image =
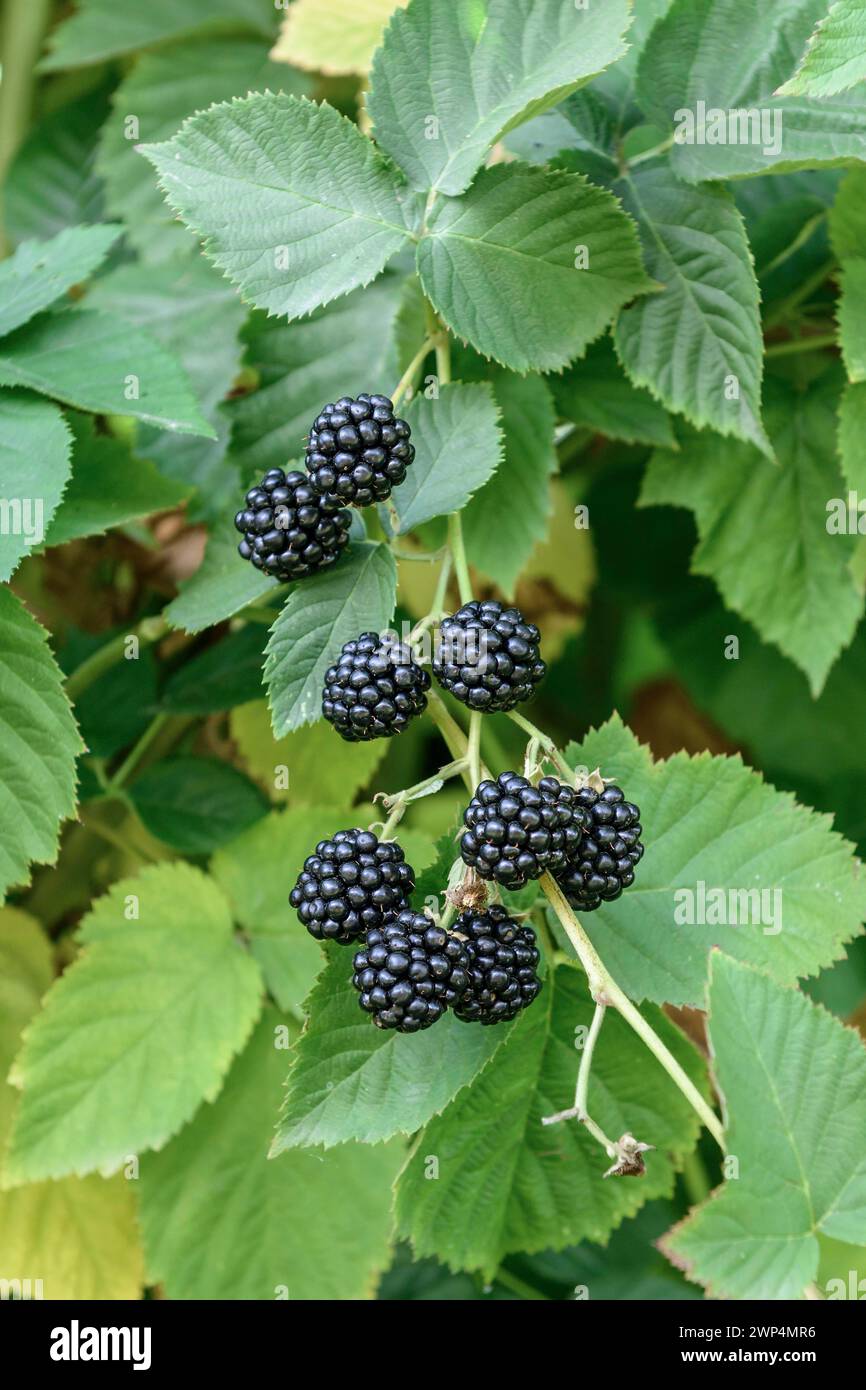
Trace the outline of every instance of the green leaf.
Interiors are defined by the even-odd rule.
[[[862,496],[866,496],[866,461],[863,450],[863,441],[866,436],[866,383],[845,386],[839,409],[838,450],[843,477],[847,485]]]
[[[131,332],[129,324],[111,314],[79,309],[46,312],[4,339],[0,347],[0,383],[28,387],[83,410],[136,417],[170,430],[214,437],[213,429],[202,416],[179,363],[152,338],[142,331]]]
[[[246,364],[256,372],[259,388],[231,403],[233,454],[247,474],[261,476],[272,467],[285,467],[287,459],[299,457],[316,413],[316,402],[322,403],[366,390],[387,394],[400,375],[393,351],[391,332],[399,300],[402,277],[387,271],[375,283],[314,312],[309,318],[289,325],[259,313],[251,314],[245,334]]]
[[[330,1147],[352,1139],[373,1145],[398,1134],[411,1134],[442,1111],[488,1062],[511,1030],[510,1024],[500,1028],[472,1028],[447,1014],[434,1029],[406,1037],[377,1029],[358,1004],[358,994],[351,983],[351,963],[344,948],[330,948],[327,962],[304,1006],[309,1020],[293,1051],[284,1104],[272,1150],[275,1155],[292,1148],[319,1145]]]
[[[840,959],[844,943],[859,934],[866,910],[866,879],[849,843],[831,829],[831,819],[798,805],[790,794],[776,791],[737,757],[677,754],[657,764],[616,717],[566,751],[572,766],[600,767],[640,808],[646,850],[633,884],[616,904],[605,904],[590,916],[593,942],[614,977],[632,998],[703,1007],[709,952],[718,945],[737,958],[769,971],[780,984],[791,985]]]
[[[409,532],[432,518],[461,510],[473,495],[492,475],[502,459],[503,439],[499,424],[499,413],[490,384],[455,384],[442,385],[436,400],[417,394],[403,413],[411,428],[416,455],[405,480],[391,497],[399,520],[397,535]]]
[[[179,247],[192,251],[194,242],[174,219],[161,194],[152,168],[137,150],[137,143],[170,140],[186,118],[209,107],[260,89],[301,92],[308,83],[283,65],[268,61],[268,44],[256,38],[237,37],[233,41],[193,39],[141,57],[112,95],[112,113],[102,129],[98,167],[105,180],[107,207],[126,224],[128,239],[146,262],[161,261]],[[141,277],[142,269],[133,267],[130,272]],[[223,291],[231,295],[230,286],[223,284]]]
[[[25,555],[42,545],[53,515],[60,503],[71,469],[71,433],[57,406],[25,393],[0,389],[0,477],[3,491],[4,523],[0,531],[0,581],[7,582]]]
[[[363,631],[385,631],[392,620],[396,598],[396,565],[391,551],[383,544],[366,542],[350,546],[344,556],[332,567],[295,584],[271,631],[265,668],[274,732],[277,738],[319,718],[323,675],[338,655],[343,644]]]
[[[664,1239],[663,1250],[690,1278],[706,1286],[709,1297],[783,1300],[800,1297],[819,1270],[818,1234],[866,1246],[866,1168],[862,1140],[866,1122],[866,1056],[859,1036],[795,992],[717,952],[713,956],[709,997],[709,1033],[725,1118],[726,1149],[738,1159],[737,1181],[730,1179]]]
[[[858,169],[848,173],[839,185],[835,198],[829,211],[829,227],[833,250],[840,263],[863,258],[866,254],[863,240],[866,235],[866,171]]]
[[[72,478],[45,537],[45,547],[57,546],[81,537],[100,535],[109,530],[150,514],[176,507],[188,494],[188,489],[163,478],[149,462],[133,458],[124,444],[111,436],[97,434],[91,417],[73,413],[68,419],[74,439]]]
[[[232,710],[254,700],[261,693],[265,646],[267,635],[264,625],[251,622],[241,627],[182,665],[168,678],[162,692],[161,707],[169,712],[183,714],[207,714]]]
[[[623,1219],[635,1213],[647,1199],[672,1192],[674,1170],[697,1141],[697,1121],[687,1102],[621,1017],[609,1010],[594,1054],[587,1106],[594,1120],[614,1139],[627,1132],[658,1149],[646,1157],[646,1174],[640,1183],[602,1177],[610,1161],[586,1128],[569,1121],[552,1128],[542,1127],[541,1118],[572,1103],[579,1056],[575,1042],[583,1040],[594,1010],[585,979],[576,968],[566,964],[555,969],[538,1001],[514,1025],[507,1040],[472,1085],[422,1131],[397,1185],[396,1213],[400,1234],[411,1238],[417,1256],[434,1254],[454,1269],[478,1269],[489,1279],[508,1253],[561,1249],[580,1240],[604,1241]],[[696,1081],[703,1069],[697,1054],[659,1010],[649,1008],[645,1016]],[[438,1180],[429,1181],[424,1168],[430,1154],[438,1159]]]
[[[778,89],[779,95],[805,95],[815,97],[831,96],[851,88],[866,78],[866,0],[837,0],[817,26],[795,74]]]
[[[559,414],[579,427],[631,444],[639,443],[676,449],[676,441],[667,412],[648,390],[633,384],[625,374],[616,356],[610,338],[606,337],[591,345],[584,358],[550,381]]]
[[[104,214],[101,181],[94,172],[96,140],[108,109],[107,90],[100,88],[60,107],[35,125],[17,152],[7,172],[4,189],[4,220],[9,240],[16,243],[30,237],[47,238],[67,228],[101,221]]]
[[[290,1300],[347,1300],[372,1297],[376,1277],[390,1260],[390,1185],[402,1155],[398,1145],[373,1150],[354,1144],[325,1155],[296,1153],[268,1163],[267,1148],[286,1063],[278,1042],[286,1023],[276,1011],[267,1009],[248,1047],[231,1070],[222,1096],[212,1108],[203,1109],[189,1127],[160,1154],[146,1157],[142,1165],[142,1223],[150,1273],[173,1299]],[[174,1218],[182,1209],[184,1221]]]
[[[38,1008],[42,997],[51,984],[54,974],[52,946],[40,923],[18,908],[0,907],[0,1166],[2,1166],[2,1152],[9,1129],[16,1093],[6,1080],[19,1045],[22,1031]]]
[[[642,268],[635,227],[614,197],[578,175],[534,168],[514,163],[484,170],[466,195],[439,203],[432,215],[428,232],[420,241],[417,254],[418,270],[426,293],[451,329],[485,355],[516,371],[559,369],[599,336],[625,301],[652,288]]]
[[[866,350],[863,346],[864,328],[866,324],[866,248],[863,243],[866,232],[866,212],[863,205],[866,192],[866,176],[862,170],[851,171],[841,184],[829,215],[830,234],[834,251],[842,266],[838,276],[840,291],[838,314],[840,344],[849,380],[856,383],[866,380]]]
[[[840,381],[833,370],[799,392],[776,381],[767,383],[766,426],[780,464],[770,464],[748,445],[726,443],[717,435],[680,430],[681,452],[657,452],[652,459],[644,483],[640,504],[687,506],[695,512],[700,540],[692,558],[692,570],[714,579],[727,605],[752,622],[764,639],[774,643],[807,674],[814,696],[819,695],[832,664],[853,636],[863,610],[863,600],[849,568],[856,537],[828,532],[828,500],[841,497],[842,483],[834,447]],[[755,535],[754,520],[757,516],[773,519]]]
[[[779,97],[773,95],[790,74],[793,60],[804,48],[815,23],[826,15],[826,0],[776,0],[770,27],[764,10],[747,0],[676,0],[665,17],[653,29],[638,66],[637,97],[650,121],[676,135],[670,159],[675,172],[690,182],[719,178],[736,178],[824,165],[836,166],[863,159],[866,148],[866,94],[854,93],[838,98]]]
[[[387,752],[387,741],[381,739],[358,743],[337,742],[338,736],[332,726],[323,720],[276,740],[273,734],[268,706],[263,699],[232,709],[230,724],[232,737],[248,770],[275,800],[288,800],[293,805],[349,805],[360,789],[366,786]]]
[[[40,64],[40,71],[52,71],[96,63],[158,43],[199,31],[211,31],[215,28],[232,30],[240,26],[270,37],[276,22],[277,12],[255,0],[210,0],[205,8],[196,0],[151,0],[144,6],[119,9],[111,0],[81,0],[74,13],[54,30],[49,41],[50,51]]]
[[[47,241],[29,240],[21,243],[11,257],[0,263],[0,336],[6,335],[52,304],[74,286],[86,280],[103,261],[113,243],[117,240],[120,229],[114,226],[69,227]]]
[[[635,385],[647,388],[666,408],[683,414],[695,425],[749,441],[769,455],[771,451],[761,424],[761,388],[763,349],[758,286],[743,220],[729,192],[717,186],[692,188],[675,179],[666,165],[628,176],[622,185],[626,206],[638,219],[648,271],[665,286],[661,293],[642,299],[622,312],[616,327],[616,350]]]
[[[434,0],[412,0],[407,9],[395,12],[374,60],[368,105],[377,142],[406,172],[413,187],[453,195],[464,192],[491,147],[507,131],[553,106],[626,52],[623,37],[631,18],[626,0],[609,0],[605,5],[577,6],[554,0],[456,0],[445,6]]]
[[[296,318],[373,279],[407,239],[412,203],[370,141],[332,108],[281,94],[256,93],[190,117],[172,141],[140,148],[159,171],[168,202],[194,232],[205,238],[205,251],[251,303],[273,314]],[[226,213],[242,207],[243,217]]]
[[[179,757],[158,763],[136,778],[128,790],[131,800],[146,829],[158,839],[184,855],[208,854],[235,837],[266,814],[269,804],[256,785],[232,765],[218,759],[194,757]]]
[[[58,668],[48,646],[46,633],[8,588],[0,587],[0,821],[5,829],[0,843],[0,898],[10,887],[29,883],[29,863],[54,863],[57,855],[59,823],[75,811],[75,759],[83,749]]]
[[[297,0],[285,14],[279,37],[272,51],[274,58],[280,62],[331,75],[367,75],[373,55],[380,43],[388,18],[395,9],[406,4],[409,0],[355,0],[349,9],[339,0]]]
[[[138,878],[123,880],[99,900],[80,928],[85,949],[49,992],[43,1008],[29,1027],[11,1079],[23,1092],[8,1155],[6,1177],[11,1184],[94,1171],[111,1173],[141,1149],[161,1147],[193,1114],[202,1101],[216,1098],[232,1056],[244,1045],[261,1007],[261,978],[256,964],[234,939],[228,906],[218,887],[202,873],[183,863],[148,868]]]
[[[504,457],[491,478],[468,503],[463,514],[464,537],[473,565],[497,584],[507,594],[512,596],[517,579],[537,543],[545,538],[552,506],[549,480],[559,467],[553,440],[555,415],[549,389],[541,377],[498,373],[491,379],[495,400],[500,409],[505,448]]]
[[[191,633],[197,633],[210,626],[223,621],[279,587],[274,578],[261,572],[240,557],[237,549],[239,535],[231,520],[226,520],[210,534],[201,566],[189,580],[181,584],[179,596],[166,607],[163,614],[171,625]]]

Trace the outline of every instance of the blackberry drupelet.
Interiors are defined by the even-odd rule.
[[[413,717],[423,711],[427,704],[426,692],[431,685],[430,674],[416,663],[409,647],[372,632],[366,632],[344,644],[337,662],[326,671],[322,704],[322,714],[347,741],[363,741],[392,736],[404,731]]]
[[[590,787],[583,787],[576,794],[579,804],[588,816],[588,823],[573,863],[563,872],[557,872],[555,876],[569,902],[574,908],[585,912],[597,909],[603,901],[614,901],[634,880],[635,869],[644,852],[641,836],[640,812],[637,806],[625,800],[623,792],[618,786],[609,785],[600,793]]]
[[[320,497],[307,475],[298,471],[286,473],[279,468],[270,470],[246,495],[246,506],[235,516],[235,526],[245,536],[238,546],[239,554],[259,569],[284,581],[302,578],[330,565],[339,557],[348,542],[350,514],[336,503]]]
[[[530,698],[547,669],[540,656],[538,627],[526,622],[518,608],[504,606],[495,600],[473,600],[442,621],[432,663],[433,673],[440,684],[471,709],[490,711],[505,711]]]
[[[374,1023],[380,1028],[409,1033],[425,1029],[441,1018],[448,1006],[456,1002],[468,986],[468,955],[462,943],[423,914],[407,908],[367,934],[366,942],[354,957],[353,984],[360,994],[360,1007],[372,1014]]]
[[[537,997],[542,987],[535,970],[540,958],[533,929],[512,919],[503,906],[494,903],[484,911],[466,911],[457,920],[453,930],[467,938],[464,944],[469,960],[469,986],[454,1007],[455,1016],[464,1021],[490,1025],[511,1020]]]
[[[324,405],[309,434],[305,463],[312,480],[318,490],[340,506],[349,504],[361,507],[389,498],[393,487],[403,482],[415,454],[410,438],[410,428],[406,421],[395,417],[391,400],[384,395],[361,393],[357,399],[342,397],[334,404]]]
[[[495,781],[485,780],[479,784],[464,814],[466,829],[461,838],[461,857],[485,879],[494,879],[508,888],[517,889],[546,871],[561,872],[577,855],[585,816],[574,789],[549,776],[542,778],[536,787],[515,772],[504,772]]]
[[[308,857],[290,895],[290,902],[311,935],[319,940],[333,940],[346,944],[356,940],[369,930],[380,927],[386,918],[405,909],[415,885],[414,870],[405,862],[402,848],[395,842],[380,842],[373,832],[355,829],[337,831],[332,839],[319,842],[313,855]]]

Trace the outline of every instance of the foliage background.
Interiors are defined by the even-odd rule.
[[[730,1272],[731,1226],[719,1237],[712,1203],[661,1250],[656,1244],[721,1181],[717,1150],[620,1020],[608,1019],[594,1077],[594,1103],[613,1127],[650,1130],[659,1148],[641,1184],[603,1184],[598,1152],[582,1134],[542,1132],[531,1114],[566,1103],[576,1065],[571,1036],[592,1010],[577,971],[560,963],[539,1004],[506,1037],[455,1040],[449,1019],[419,1048],[375,1036],[344,989],[345,962],[322,957],[289,917],[286,892],[319,836],[375,817],[371,796],[427,777],[444,758],[426,720],[391,746],[343,746],[322,724],[303,725],[315,680],[290,665],[305,619],[301,600],[270,660],[272,723],[261,672],[276,603],[237,556],[230,518],[251,479],[297,455],[316,408],[341,393],[393,388],[425,337],[423,298],[404,237],[381,251],[385,272],[364,289],[324,276],[312,302],[283,300],[279,277],[254,294],[220,228],[287,216],[256,187],[213,186],[185,216],[233,266],[243,299],[165,200],[144,144],[167,182],[194,142],[166,146],[190,114],[253,92],[309,97],[376,131],[419,188],[436,178],[455,208],[498,133],[443,171],[406,136],[411,66],[371,65],[392,1],[296,0],[285,13],[263,0],[66,6],[5,0],[2,32],[3,230],[26,291],[0,303],[0,493],[45,496],[50,528],[40,553],[0,536],[0,701],[3,721],[0,957],[0,1132],[8,1137],[0,1196],[0,1278],[43,1278],[47,1297],[427,1299],[644,1298],[793,1295],[864,1266],[863,1057],[853,1028],[866,1028],[863,891],[853,855],[865,840],[863,537],[827,534],[826,503],[863,485],[865,122],[862,6],[840,0],[826,42],[809,39],[830,8],[817,0],[784,0],[771,38],[751,0],[636,0],[632,29],[625,0],[599,0],[598,78],[499,140],[474,192],[514,198],[530,262],[517,310],[536,295],[547,316],[506,314],[496,261],[442,263],[448,218],[418,252],[422,283],[456,336],[449,395],[408,408],[424,455],[440,463],[428,497],[399,496],[405,549],[443,544],[446,513],[459,506],[477,593],[511,596],[542,631],[549,674],[531,715],[571,756],[622,776],[658,846],[639,889],[592,921],[592,936],[616,976],[704,1086],[706,952],[718,933],[671,938],[669,893],[691,882],[785,885],[786,931],[722,943],[761,976],[722,963],[713,972],[714,1058],[731,1113],[730,1146],[752,1170],[721,1222],[759,1230],[746,1274]],[[786,146],[775,167],[743,146],[672,144],[672,112],[697,100],[784,106]],[[607,283],[572,297],[543,243],[552,212],[567,220],[578,174],[620,199],[632,226],[599,194],[597,243]],[[412,807],[399,835],[428,895],[441,890],[463,792],[451,784]],[[807,1160],[738,1074],[768,1060],[782,1095],[836,1096],[835,1121],[818,1106],[800,1117]],[[358,545],[350,632],[389,622],[390,557]],[[398,620],[418,620],[433,602],[436,567],[398,559]],[[525,738],[505,718],[485,720],[484,755],[495,767],[520,766]],[[268,1159],[288,1058],[309,1009],[276,1159]],[[132,410],[114,369],[129,347],[150,389]],[[34,291],[34,241],[55,239],[59,279]],[[724,1037],[738,1008],[773,1025],[745,1046]],[[834,822],[794,809],[726,754]],[[446,1177],[426,1184],[417,1159],[440,1154]],[[848,1031],[781,987],[797,982]],[[323,127],[318,152],[329,173],[336,126]],[[142,644],[134,662],[115,658],[133,631]],[[733,52],[757,57],[746,89]],[[717,388],[726,372],[742,387],[732,403]],[[775,1138],[771,1161],[753,1149],[759,1132]],[[431,0],[413,0],[410,22],[423,26]],[[124,917],[134,891],[146,931]],[[382,542],[384,519],[367,518],[370,543]],[[612,710],[659,761],[654,769]],[[536,5],[540,33],[556,7]]]

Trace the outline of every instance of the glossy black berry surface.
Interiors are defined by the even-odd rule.
[[[580,805],[589,818],[574,864],[555,875],[571,905],[584,912],[597,909],[604,902],[614,901],[633,883],[636,867],[643,855],[644,849],[641,839],[640,813],[637,806],[625,800],[624,794],[618,786],[608,785],[601,793],[587,786],[576,793]]]
[[[465,911],[456,921],[453,931],[466,938],[464,943],[469,960],[469,985],[454,1007],[455,1016],[464,1021],[490,1025],[511,1020],[537,997],[543,985],[535,972],[540,959],[534,930],[513,920],[503,906],[494,903],[486,911]]]
[[[505,711],[530,698],[547,669],[540,655],[538,627],[527,622],[517,608],[504,606],[496,600],[473,600],[442,621],[435,646],[432,667],[436,680],[456,698],[472,709],[490,711]]]
[[[308,856],[289,899],[307,930],[317,939],[347,943],[355,941],[367,931],[380,927],[388,917],[403,910],[415,886],[414,870],[405,862],[402,848],[395,842],[381,842],[371,831],[349,829],[336,832],[333,838],[319,842],[313,855]]]
[[[361,1008],[370,1013],[377,1027],[408,1033],[424,1030],[441,1018],[448,1006],[458,1000],[468,986],[468,956],[462,942],[422,914],[408,908],[381,926],[368,932],[365,944],[355,955],[353,983],[359,994]]]
[[[357,399],[345,396],[324,406],[309,433],[305,462],[309,475],[319,492],[335,500],[338,505],[366,506],[388,498],[393,488],[404,481],[407,469],[414,459],[415,451],[410,441],[410,428],[406,421],[395,417],[392,402],[384,395],[361,393]]]
[[[322,714],[347,741],[363,741],[392,736],[404,731],[412,719],[427,707],[426,693],[431,683],[430,674],[415,661],[409,647],[367,631],[344,644],[337,662],[326,671],[322,703]]]
[[[235,526],[244,536],[237,549],[242,557],[264,572],[284,581],[302,578],[334,563],[346,547],[349,537],[350,513],[318,493],[307,474],[296,471],[288,473],[279,468],[268,471],[260,483],[247,492],[245,507],[235,516]]]
[[[545,777],[535,786],[516,772],[504,772],[495,781],[485,780],[479,784],[464,814],[466,829],[460,841],[462,858],[484,878],[494,879],[508,888],[520,888],[546,871],[560,872],[577,856],[585,814],[574,790],[552,777]]]

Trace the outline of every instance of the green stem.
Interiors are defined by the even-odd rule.
[[[419,369],[431,350],[438,346],[440,335],[438,331],[429,335],[413,358],[391,395],[392,404],[396,407],[414,380]]]
[[[696,1150],[686,1156],[682,1170],[683,1183],[691,1205],[696,1206],[703,1202],[710,1193],[710,1183],[702,1159]]]
[[[482,719],[481,711],[473,710],[470,715],[467,756],[473,784],[476,788],[481,781],[480,760],[480,739]]]
[[[151,617],[143,620],[130,633],[117,635],[86,659],[66,680],[66,692],[71,700],[77,699],[83,692],[123,658],[130,637],[137,637],[140,646],[147,645],[159,640],[168,630],[168,625],[162,617]]]
[[[567,780],[570,786],[574,781],[574,771],[561,753],[552,739],[523,716],[514,711],[507,711],[508,717],[514,722],[543,748],[548,757]]]
[[[503,1269],[496,1272],[495,1281],[515,1294],[522,1299],[550,1301],[547,1295],[536,1289],[518,1277]]]
[[[838,338],[835,332],[792,340],[770,345],[765,350],[765,358],[779,357],[837,346]]]
[[[0,64],[3,70],[0,85],[0,180],[3,176],[28,131],[32,112],[35,70],[45,31],[51,18],[52,0],[4,0],[0,22]]]
[[[786,321],[797,308],[811,297],[825,282],[836,268],[836,259],[828,259],[794,291],[777,305],[765,322],[765,329],[770,329]],[[810,233],[825,217],[827,213],[822,213],[810,224]],[[761,273],[763,277],[779,263],[777,259]],[[797,238],[789,250],[794,251],[800,243],[802,238]]]
[[[452,553],[449,548],[444,554],[431,610],[437,617],[444,611],[444,606],[453,563]]]
[[[145,730],[117,771],[113,774],[106,789],[108,795],[116,794],[124,785],[144,754],[159,734],[171,716],[167,713],[161,711],[152,721]]]
[[[449,515],[448,524],[449,544],[453,558],[454,568],[457,579],[460,598],[462,605],[471,602],[473,597],[472,583],[470,578],[463,536],[461,515],[456,512]]]
[[[463,731],[450,714],[437,692],[431,689],[428,693],[428,712],[456,761],[465,761],[468,749],[468,741]],[[475,789],[467,762],[461,775],[468,790],[473,793]]]

